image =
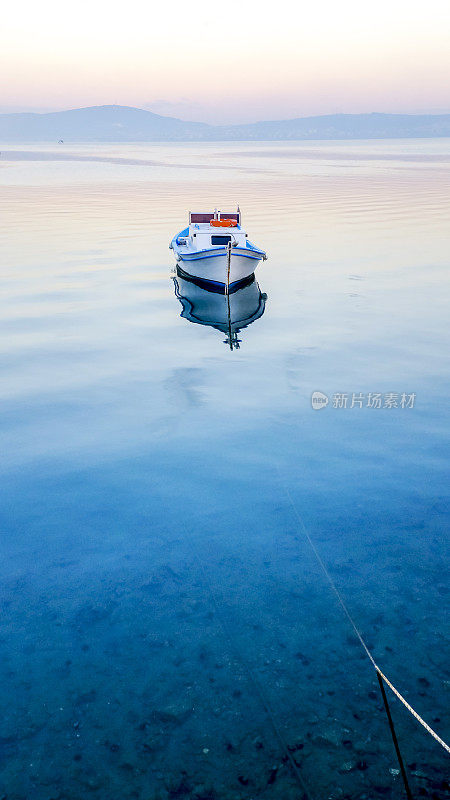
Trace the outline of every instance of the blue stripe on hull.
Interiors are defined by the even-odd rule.
[[[201,259],[207,259],[219,256],[227,256],[227,250],[213,251],[208,250],[206,251],[200,251],[194,254],[188,253],[179,254],[182,260],[186,262],[189,261],[193,261]],[[241,257],[259,261],[262,258],[262,254],[246,252],[239,250],[233,250],[231,255],[236,255]],[[176,249],[175,252],[179,252]]]
[[[220,294],[225,294],[226,286],[224,283],[194,276],[193,276],[186,272],[177,264],[176,270],[178,275],[185,280],[190,282],[208,291]],[[230,284],[229,289],[229,293],[231,294],[255,281],[255,275],[253,272],[252,274]]]

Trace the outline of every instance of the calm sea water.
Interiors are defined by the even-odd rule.
[[[403,789],[375,674],[330,589],[304,533],[304,524],[380,666],[420,714],[445,738],[449,686],[445,615],[449,588],[446,576],[448,339],[450,140],[377,142],[197,145],[2,145],[0,161],[1,247],[1,596],[0,724],[1,796],[7,800],[123,800],[244,800],[402,797]],[[188,209],[234,208],[239,202],[250,238],[270,255],[257,271],[258,290],[266,296],[264,314],[239,332],[240,349],[229,350],[222,330],[188,320],[175,293],[169,239],[186,224]],[[446,753],[390,694],[392,713],[415,797],[448,797]],[[200,300],[213,321],[223,313],[218,296]],[[315,411],[310,404],[314,390],[328,395],[328,405]],[[245,297],[237,318],[245,323]]]

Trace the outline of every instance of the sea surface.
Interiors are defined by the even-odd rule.
[[[450,139],[435,140],[143,145],[2,144],[0,159],[1,336],[0,797],[6,800],[315,800],[402,798],[404,790],[375,672],[318,561],[312,543],[380,668],[440,737],[449,740],[448,597],[448,272],[450,257]],[[231,350],[226,329],[206,324],[176,285],[170,239],[187,224],[188,211],[233,210],[239,203],[250,239],[268,252],[248,301],[242,297]],[[391,711],[414,797],[448,798],[448,757],[443,749],[387,689]],[[222,296],[205,294],[200,305],[209,320],[223,319]],[[265,312],[246,325],[257,291]],[[312,408],[313,391],[326,395],[321,407]]]

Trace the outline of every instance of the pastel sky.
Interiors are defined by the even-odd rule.
[[[310,0],[304,3],[285,0],[190,0],[127,0],[80,0],[76,3],[63,0],[16,0],[3,7],[0,24],[0,111],[51,110],[112,103],[144,107],[165,115],[219,123],[285,118],[339,112],[387,111],[392,112],[450,112],[450,0]]]

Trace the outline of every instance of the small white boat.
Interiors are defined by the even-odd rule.
[[[241,288],[225,296],[223,292],[212,291],[202,288],[197,278],[182,277],[177,267],[176,275],[173,279],[176,296],[182,305],[181,316],[193,323],[213,327],[226,335],[225,343],[229,345],[230,349],[239,349],[241,341],[238,337],[239,332],[261,317],[264,312],[267,295],[261,291],[253,273],[248,279],[246,284]]]
[[[203,281],[203,288],[224,294],[231,293],[244,285],[246,280],[253,274],[259,262],[267,258],[266,253],[251,243],[246,232],[241,225],[241,213],[239,207],[237,212],[229,213],[217,212],[201,213],[189,212],[189,226],[174,237],[169,247],[174,251],[179,272]]]

